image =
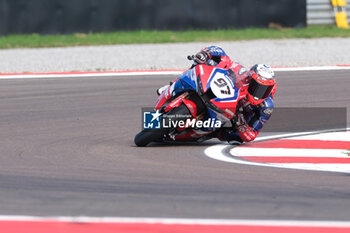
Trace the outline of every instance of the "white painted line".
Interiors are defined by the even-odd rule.
[[[184,70],[154,70],[150,71],[126,71],[104,72],[73,72],[51,73],[28,73],[0,74],[0,79],[29,79],[50,78],[71,78],[94,77],[111,77],[132,76],[136,76],[153,75],[157,76],[164,75],[180,75]],[[279,67],[273,68],[274,71],[283,72],[306,71],[312,71],[335,70],[350,70],[350,66],[344,66],[326,66],[304,67]]]
[[[52,73],[44,74],[14,74],[4,75],[0,74],[0,79],[27,79],[58,78],[74,78],[95,77],[110,77],[131,76],[141,76],[152,75],[156,76],[165,75],[179,75],[183,72],[181,71],[147,71],[137,72],[132,71],[128,72],[105,72],[95,73],[97,72],[89,73],[60,73],[50,74]]]
[[[336,132],[332,132],[328,133],[322,134],[309,135],[298,137],[296,137],[300,140],[310,140],[333,141],[350,141],[350,134],[346,132],[340,132],[334,133]],[[286,138],[288,141],[288,139],[292,140],[297,138],[295,137],[289,137],[291,138]]]
[[[193,225],[226,225],[269,226],[290,226],[331,227],[350,227],[350,221],[322,221],[278,220],[255,220],[233,219],[201,219],[169,218],[139,218],[117,217],[90,217],[82,216],[78,217],[70,216],[39,217],[33,216],[12,216],[0,215],[0,221],[19,221],[38,222],[47,221],[70,222],[93,223],[140,223],[157,224],[157,223],[170,225],[174,224]]]
[[[273,70],[278,72],[291,71],[318,71],[335,70],[350,70],[350,65],[346,65],[342,66],[322,66],[304,67],[278,67],[272,68]]]
[[[240,147],[235,147],[230,153],[236,156],[245,157],[243,156],[256,157],[313,157],[336,158],[349,158],[348,152],[346,150],[336,149],[295,149],[273,148],[262,148]]]
[[[294,169],[308,170],[319,171],[338,172],[343,173],[350,173],[350,168],[349,164],[330,164],[326,163],[322,164],[304,163],[264,163],[245,160],[237,156],[233,151],[239,148],[233,147],[229,145],[217,145],[206,148],[204,152],[208,157],[220,161],[239,164],[250,165],[268,167],[272,167]],[[263,141],[272,139],[276,139],[294,136],[312,134],[318,134],[324,132],[326,133],[330,131],[317,131],[313,132],[306,132],[301,134],[299,133],[287,134],[262,137],[254,141]],[[231,156],[227,155],[231,153]],[[346,132],[349,133],[349,131]]]
[[[345,128],[347,129],[334,129],[328,130],[310,131],[305,132],[287,133],[283,133],[275,135],[269,136],[258,137],[253,141],[255,142],[268,140],[284,138],[287,139],[295,139],[295,137],[308,137],[306,136],[315,137],[319,137],[314,135],[333,133],[333,134],[339,132],[346,130],[350,130],[350,128]],[[334,135],[332,135],[332,138],[334,138]],[[333,139],[331,140],[335,140],[337,139]]]
[[[287,164],[275,163],[269,163],[269,164],[254,162],[243,160],[237,157],[231,156],[233,157],[228,156],[222,151],[229,148],[232,146],[218,145],[216,146],[212,146],[208,148],[204,151],[206,155],[210,158],[221,161],[231,163],[239,164],[256,166],[265,167],[269,167],[282,168],[302,170],[323,171],[331,172],[350,173],[349,164],[311,164],[301,163],[295,164],[291,163]]]

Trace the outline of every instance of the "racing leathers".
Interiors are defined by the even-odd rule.
[[[273,99],[274,91],[261,103],[257,105],[252,105],[247,98],[241,100],[238,105],[236,113],[237,117],[232,123],[232,127],[228,128],[226,127],[216,131],[212,135],[220,140],[229,142],[231,144],[238,144],[251,141],[255,139],[264,125],[269,119],[273,111],[274,105]],[[215,65],[219,63],[223,60],[230,59],[224,51],[224,50],[216,46],[211,46],[201,50],[201,51],[194,56],[194,61],[199,64],[205,63],[209,65]],[[245,67],[234,61],[231,69],[240,81],[242,85],[249,85],[248,80],[249,80],[248,71]]]
[[[250,104],[247,98],[240,101],[240,106],[237,112],[238,116],[238,119],[236,123],[233,123],[233,128],[223,128],[218,131],[215,136],[223,141],[227,141],[231,144],[239,144],[243,142],[248,142],[253,140],[256,138],[263,126],[269,119],[272,113],[274,105],[272,94],[261,103],[262,104],[254,105]]]

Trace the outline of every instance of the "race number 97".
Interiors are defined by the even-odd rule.
[[[227,76],[224,75],[226,74],[219,72],[217,72],[213,78],[211,83],[210,87],[215,96],[218,98],[224,99],[229,98],[234,96],[234,93],[235,91],[230,81],[229,81]]]
[[[216,86],[220,88],[220,92],[223,94],[230,95],[231,93],[230,88],[227,83],[223,78],[219,78],[213,82],[215,83],[213,84],[218,85]]]

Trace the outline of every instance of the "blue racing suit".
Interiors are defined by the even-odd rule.
[[[218,131],[216,135],[220,140],[227,141],[231,144],[238,144],[244,142],[248,142],[254,140],[263,126],[270,118],[273,111],[274,105],[273,99],[272,95],[268,96],[263,102],[257,105],[253,105],[249,103],[249,101],[245,99],[240,102],[242,109],[243,118],[244,118],[240,124],[235,126],[235,125],[231,128],[223,128]]]

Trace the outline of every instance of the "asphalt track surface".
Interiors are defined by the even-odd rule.
[[[220,142],[213,140],[200,144],[179,144],[155,145],[141,149],[134,145],[133,138],[141,127],[141,107],[152,107],[155,101],[155,89],[174,79],[174,75],[164,76],[30,79],[0,80],[0,215],[71,216],[159,217],[184,218],[329,220],[350,220],[350,178],[347,174],[240,165],[213,160],[205,156],[203,151],[209,146]],[[350,109],[350,96],[348,92],[350,85],[350,70],[336,71],[283,72],[277,73],[279,86],[275,106],[298,107],[346,107]]]

